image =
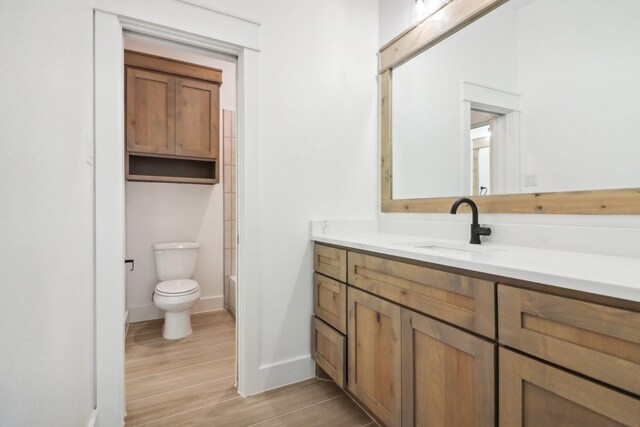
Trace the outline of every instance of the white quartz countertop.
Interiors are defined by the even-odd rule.
[[[640,302],[640,259],[636,258],[612,256],[555,250],[491,244],[472,245],[465,241],[456,241],[409,235],[385,233],[367,230],[323,232],[322,227],[313,227],[311,237],[313,241],[324,243],[463,269],[554,286],[633,301]]]

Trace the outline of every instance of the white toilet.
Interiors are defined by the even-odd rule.
[[[166,311],[163,329],[163,338],[173,340],[184,338],[192,333],[190,314],[189,309],[195,305],[200,297],[200,289],[198,284],[195,280],[191,280],[194,274],[199,243],[191,242],[169,242],[153,244],[157,276],[160,281],[156,286],[153,298],[154,304],[159,308]]]

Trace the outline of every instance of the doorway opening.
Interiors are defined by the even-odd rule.
[[[472,179],[471,186],[471,195],[475,196],[492,194],[491,183],[491,145],[492,135],[491,130],[494,119],[500,116],[500,114],[483,111],[482,110],[472,109],[470,114],[471,120],[470,136],[472,159],[471,163],[472,167],[471,175]]]
[[[236,57],[126,31],[123,36],[127,77],[125,93],[126,130],[125,139],[127,160],[134,156],[141,162],[163,160],[165,166],[157,172],[168,176],[134,175],[132,162],[125,162],[125,232],[126,258],[135,262],[135,268],[126,268],[125,402],[127,423],[149,422],[192,410],[197,406],[237,394],[236,343],[236,188]],[[181,167],[186,163],[212,168],[212,178],[176,176],[191,170]],[[195,261],[192,269],[174,277],[171,253],[181,252],[177,270],[183,270],[188,251]],[[221,76],[222,85],[208,83],[205,72]],[[178,299],[181,308],[188,298],[190,307],[177,314],[173,302]],[[185,283],[194,288],[186,296]]]

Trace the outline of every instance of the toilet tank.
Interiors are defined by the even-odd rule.
[[[153,245],[157,278],[161,281],[180,279],[189,279],[193,277],[195,270],[199,243],[193,242],[167,242],[165,243],[157,243]]]

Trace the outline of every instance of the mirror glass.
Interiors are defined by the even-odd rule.
[[[505,4],[392,70],[392,199],[398,199],[629,188],[640,187],[640,0],[510,0]]]

